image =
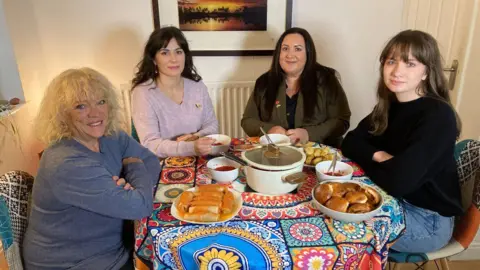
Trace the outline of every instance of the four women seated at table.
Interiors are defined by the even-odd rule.
[[[187,42],[181,31],[173,26],[155,30],[150,36],[133,82],[132,99],[133,120],[143,147],[121,130],[119,106],[112,86],[104,76],[90,69],[67,70],[53,80],[46,91],[37,120],[37,132],[49,147],[43,155],[34,188],[33,205],[24,245],[26,269],[130,269],[128,253],[122,242],[122,222],[126,219],[140,219],[152,213],[153,186],[158,180],[160,168],[157,157],[210,154],[213,141],[202,136],[218,132],[218,124],[207,89],[195,69]],[[372,180],[386,191],[399,199],[406,213],[407,233],[392,247],[399,251],[431,251],[444,246],[452,235],[453,217],[462,213],[459,187],[453,155],[455,141],[460,131],[460,123],[449,99],[437,44],[431,36],[419,31],[403,31],[387,44],[380,57],[381,67],[378,88],[378,102],[371,114],[361,121],[358,127],[347,135],[341,146],[344,154],[360,164]],[[241,125],[249,136],[258,136],[260,127],[289,136],[292,143],[312,141],[338,146],[349,126],[350,112],[346,96],[334,70],[316,63],[315,47],[309,33],[300,27],[286,30],[277,43],[270,70],[257,79],[254,91],[247,104]]]

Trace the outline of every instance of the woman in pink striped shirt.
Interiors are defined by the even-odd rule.
[[[132,118],[141,143],[159,157],[176,156],[205,155],[210,153],[213,140],[201,136],[218,133],[218,122],[206,86],[202,81],[193,64],[192,56],[187,42],[183,34],[177,27],[166,27],[157,29],[151,34],[144,50],[143,58],[138,65],[138,71],[132,81]]]

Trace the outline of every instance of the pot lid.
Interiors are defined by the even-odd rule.
[[[274,157],[264,154],[268,151],[266,145],[265,147],[254,149],[252,149],[242,153],[242,157],[249,163],[255,166],[265,169],[275,170],[279,170],[291,168],[296,166],[304,162],[306,157],[304,153],[298,150],[297,148],[289,146],[279,146],[279,152],[278,156]]]

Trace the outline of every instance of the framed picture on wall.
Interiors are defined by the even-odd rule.
[[[153,19],[155,29],[167,26],[175,26],[181,29],[188,40],[193,56],[265,56],[272,55],[277,40],[284,31],[292,26],[292,8],[293,0],[152,0]]]

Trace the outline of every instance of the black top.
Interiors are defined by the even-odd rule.
[[[364,170],[368,177],[392,196],[404,199],[414,205],[437,212],[444,216],[455,216],[462,213],[461,195],[454,157],[454,152],[456,137],[456,122],[455,113],[447,103],[431,98],[424,97],[413,101],[401,103],[396,102],[392,104],[389,112],[388,127],[382,135],[374,136],[369,133],[370,125],[369,116],[361,121],[356,129],[348,133],[342,144],[343,154],[359,164]],[[378,151],[385,151],[395,157],[387,161],[379,163],[372,160],[373,154]]]
[[[298,93],[297,93],[290,98],[287,94],[286,97],[286,112],[288,125],[288,129],[294,129],[295,127],[295,115],[297,104],[298,97]]]

